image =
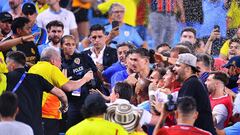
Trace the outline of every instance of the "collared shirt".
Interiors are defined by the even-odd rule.
[[[111,47],[116,48],[117,45],[122,43],[125,42],[129,42],[133,44],[138,48],[140,48],[142,44],[143,46],[144,41],[143,40],[138,33],[135,28],[126,24],[122,24],[119,28],[119,35],[117,36],[113,39],[112,38],[112,43],[110,45]],[[106,32],[110,33],[112,29],[112,24],[108,24],[110,25],[106,25],[105,28]]]
[[[124,81],[126,78],[127,80],[128,74],[126,70],[122,70],[122,71],[117,72],[112,76],[111,81],[111,88],[113,88],[117,82]]]
[[[91,56],[90,56],[94,62],[96,65],[96,63],[103,64],[103,57],[104,51],[106,47],[105,45],[98,55],[97,57],[96,53],[92,50],[95,49],[93,47],[90,49],[92,52]]]
[[[124,65],[119,61],[113,64],[113,65],[109,67],[105,70],[103,71],[102,75],[103,75],[106,80],[107,78],[107,82],[109,82],[110,84],[112,76],[117,72],[119,71],[126,70],[126,66]]]

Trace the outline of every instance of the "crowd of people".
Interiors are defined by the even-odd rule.
[[[171,134],[178,135],[182,134],[201,135],[240,135],[240,14],[240,0],[91,0],[2,0],[0,4],[0,135],[57,135],[61,134],[72,135],[128,135],[166,135]]]

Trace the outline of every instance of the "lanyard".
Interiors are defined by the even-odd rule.
[[[16,85],[12,91],[12,93],[15,93],[23,81],[26,76],[26,73],[24,73],[21,77],[19,81]]]

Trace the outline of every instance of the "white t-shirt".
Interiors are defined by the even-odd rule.
[[[90,49],[92,53],[91,56],[90,56],[95,64],[100,63],[98,64],[103,64],[103,59],[104,51],[106,47],[105,45],[104,47],[100,52],[98,55],[98,58],[97,56],[93,50],[93,47]]]
[[[15,121],[1,121],[0,124],[0,135],[33,135],[33,131],[31,127],[21,122]]]
[[[46,25],[50,22],[56,20],[61,21],[63,23],[64,27],[64,35],[70,35],[70,30],[78,28],[77,27],[76,20],[74,14],[70,11],[63,8],[61,8],[59,12],[55,12],[51,10],[50,9],[49,7],[48,9],[44,11],[40,14],[38,15],[36,21],[37,19],[37,24],[38,26],[46,29]]]
[[[234,101],[233,111],[233,115],[234,115],[238,113],[240,113],[240,94],[239,92],[236,96],[236,97]]]

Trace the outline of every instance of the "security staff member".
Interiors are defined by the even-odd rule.
[[[75,52],[76,46],[75,38],[74,37],[70,35],[65,35],[61,40],[61,46],[62,66],[63,72],[66,74],[69,79],[74,80],[81,79],[84,75],[86,73],[90,70],[92,70],[93,71],[95,75],[95,79],[91,81],[91,82],[84,85],[79,89],[76,90],[72,92],[68,92],[67,94],[69,101],[69,110],[67,116],[67,128],[69,128],[74,125],[78,123],[82,120],[83,120],[81,113],[80,114],[81,107],[86,97],[89,93],[89,90],[93,88],[98,88],[96,89],[102,90],[103,88],[101,84],[97,78],[98,78],[96,75],[98,70],[91,58],[87,54],[81,53],[77,53]]]

